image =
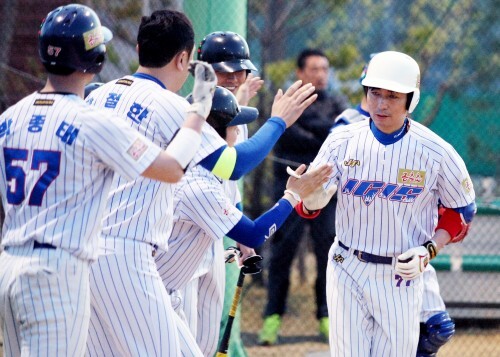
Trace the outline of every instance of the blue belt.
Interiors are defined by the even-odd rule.
[[[380,256],[365,252],[354,249],[353,251],[354,255],[356,255],[359,260],[363,262],[368,263],[386,264],[391,265],[392,263],[392,257]],[[351,249],[345,245],[341,242],[339,240],[339,246],[346,250],[347,250]]]
[[[33,249],[39,249],[43,248],[48,249],[57,249],[56,247],[48,243],[41,243],[37,241],[34,241]]]

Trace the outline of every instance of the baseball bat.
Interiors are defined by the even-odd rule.
[[[246,275],[255,274],[259,273],[261,270],[256,264],[263,259],[260,255],[255,255],[250,257],[249,257],[243,262],[243,266],[240,270],[235,292],[233,298],[232,304],[228,316],[228,320],[224,332],[223,337],[220,343],[218,351],[215,357],[227,356],[227,355],[232,327],[241,295],[244,279]]]
[[[227,356],[227,354],[232,327],[237,308],[240,300],[242,288],[245,276],[242,269],[240,270],[235,292],[233,298],[232,304],[228,315],[229,315],[225,329],[216,357]]]

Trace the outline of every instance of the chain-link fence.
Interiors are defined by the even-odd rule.
[[[497,323],[500,319],[500,282],[499,205],[499,128],[496,101],[499,94],[500,42],[499,2],[495,0],[418,0],[408,1],[386,0],[328,0],[300,1],[278,0],[270,1],[248,0],[247,36],[253,61],[259,69],[259,74],[265,81],[265,86],[251,103],[259,108],[262,117],[250,129],[254,131],[269,115],[274,94],[278,88],[285,88],[295,77],[295,57],[305,47],[321,48],[328,56],[332,67],[330,73],[330,90],[337,95],[345,96],[353,106],[360,101],[362,91],[358,78],[371,53],[393,49],[408,53],[420,63],[422,97],[413,117],[433,130],[453,145],[464,159],[473,179],[480,209],[467,240],[462,244],[447,247],[435,263],[443,297],[459,327],[457,336],[439,355],[479,356],[500,354],[500,334]],[[328,346],[318,338],[313,296],[314,258],[310,252],[310,241],[306,235],[293,269],[288,308],[283,324],[281,342],[275,347],[256,347],[267,292],[257,278],[247,287],[243,304],[243,338],[251,356],[291,355],[301,356],[327,350]],[[43,71],[37,57],[37,32],[41,19],[53,7],[73,1],[3,0],[1,4],[0,38],[3,49],[0,53],[0,111],[43,85]],[[83,2],[96,10],[115,36],[108,48],[108,63],[95,81],[107,81],[134,71],[137,65],[135,37],[141,15],[160,8],[183,9],[184,1],[148,0],[89,0]],[[281,159],[272,155],[245,179],[245,209],[250,216],[258,216],[272,204],[272,161]],[[232,16],[231,8],[225,7],[217,16]],[[191,18],[195,27],[203,19]],[[269,248],[264,245],[262,252],[265,259]],[[218,1],[209,1],[215,9]]]

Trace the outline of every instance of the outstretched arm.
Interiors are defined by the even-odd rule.
[[[254,221],[243,215],[240,220],[227,234],[227,236],[244,245],[254,248],[260,246],[266,239],[270,238],[275,231],[280,228],[293,209],[300,201],[300,196],[307,196],[326,181],[333,170],[329,165],[323,165],[300,176],[305,169],[305,165],[302,165],[295,171],[300,178],[290,177],[283,197],[277,202],[275,206]]]
[[[223,147],[210,155],[200,162],[203,167],[211,171],[217,176],[223,179],[237,180],[261,163],[273,147],[285,130],[295,122],[305,109],[316,100],[317,95],[311,95],[314,91],[314,87],[309,84],[301,86],[301,81],[296,81],[284,94],[280,89],[276,95],[273,105],[272,116],[259,130],[252,138],[234,147]]]

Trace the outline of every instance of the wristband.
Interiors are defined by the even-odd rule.
[[[166,149],[166,153],[175,159],[184,171],[188,165],[194,157],[198,150],[202,140],[201,136],[198,132],[194,130],[189,128],[182,127],[177,133]]]
[[[429,258],[430,260],[436,257],[438,252],[438,249],[436,243],[432,240],[426,241],[423,245],[427,250],[429,254]]]
[[[301,201],[295,206],[295,210],[300,217],[307,219],[313,219],[319,216],[321,210],[310,211],[310,213],[306,213],[304,210],[303,201]]]
[[[284,192],[285,194],[288,193],[298,202],[302,201],[301,200],[300,196],[296,193],[290,190],[286,189]]]

